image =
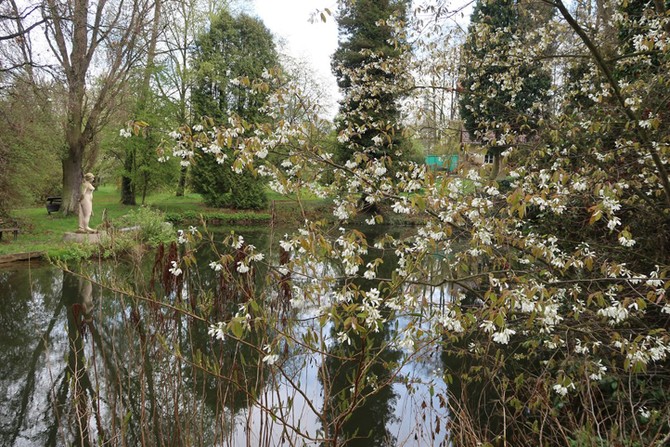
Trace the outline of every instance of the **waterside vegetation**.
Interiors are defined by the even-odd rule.
[[[339,40],[332,66],[343,94],[335,120],[324,111],[322,88],[277,52],[268,31],[258,20],[226,10],[217,15],[196,0],[171,6],[166,24],[162,1],[131,0],[139,16],[109,11],[125,2],[98,2],[98,15],[87,11],[88,0],[46,0],[45,31],[61,41],[53,50],[61,64],[34,76],[27,40],[11,38],[22,31],[22,15],[6,23],[10,36],[0,41],[4,59],[26,55],[7,75],[1,99],[3,140],[1,147],[0,207],[40,193],[20,178],[34,158],[18,155],[54,150],[46,143],[59,140],[65,213],[74,211],[80,174],[97,169],[104,178],[122,179],[130,204],[135,195],[168,215],[158,218],[145,207],[127,214],[116,208],[108,212],[126,227],[144,221],[145,241],[158,244],[149,275],[137,268],[139,262],[62,268],[131,303],[133,319],[154,312],[156,340],[174,339],[166,359],[183,359],[180,342],[183,327],[197,320],[208,341],[184,361],[205,374],[218,398],[236,389],[246,397],[245,427],[275,428],[290,444],[347,447],[375,432],[378,445],[446,443],[463,447],[525,445],[660,447],[670,443],[670,95],[670,1],[664,0],[475,0],[469,27],[457,21],[464,9],[438,0],[337,0],[338,10],[320,10],[320,18],[338,23]],[[182,196],[191,184],[208,204],[262,210],[233,214],[242,223],[267,218],[268,235],[262,244],[234,229],[214,239],[191,223],[200,208],[218,222],[229,213],[204,207],[195,196],[152,202],[151,192],[173,189]],[[430,390],[417,404],[415,435],[397,439],[381,416],[372,428],[359,423],[361,411],[389,414],[397,390]],[[84,444],[106,443],[105,433],[89,435],[103,417],[93,386],[84,400],[74,392],[70,432]],[[425,144],[428,151],[456,147],[465,162],[447,172],[430,168],[411,152]],[[203,420],[194,434],[202,446],[213,433],[225,445],[228,418],[212,429]],[[96,84],[85,84],[95,51],[106,66]],[[170,243],[163,243],[167,220],[188,220]],[[297,401],[315,423],[306,425],[290,416]],[[62,377],[85,377],[80,361],[64,367]],[[120,444],[134,445],[137,436],[111,429]],[[398,231],[389,216],[417,223],[410,231]],[[42,114],[15,107],[28,94]],[[146,445],[175,444],[159,432]],[[483,166],[467,155],[469,145],[477,145]],[[274,231],[282,213],[292,225],[285,231]],[[126,417],[120,405],[111,420],[114,428]],[[320,385],[319,400],[313,400],[306,383]],[[263,445],[279,445],[279,440],[264,432]],[[255,444],[257,432],[247,429],[245,443]],[[81,350],[81,338],[72,337],[70,351]],[[148,381],[139,390],[149,396],[156,388]],[[53,139],[30,137],[53,128]],[[189,433],[176,433],[181,444],[190,444]],[[315,373],[310,382],[300,375],[311,368]],[[136,68],[124,54],[139,55]],[[60,32],[66,16],[72,32]],[[180,324],[161,327],[166,317]]]
[[[119,203],[119,193],[114,186],[104,186],[97,189],[94,196],[94,213],[91,219],[91,227],[105,231],[116,231],[129,229],[127,237],[115,238],[113,246],[103,243],[102,250],[94,245],[63,242],[64,233],[77,231],[77,215],[64,216],[60,213],[48,213],[43,205],[16,209],[11,214],[12,222],[21,227],[18,238],[5,237],[0,244],[0,256],[27,253],[41,253],[40,257],[64,260],[73,260],[78,258],[124,250],[131,244],[147,244],[151,246],[174,240],[178,228],[207,225],[211,227],[249,225],[267,226],[272,225],[290,225],[300,221],[303,212],[311,216],[323,215],[327,201],[311,198],[301,200],[300,206],[293,200],[270,193],[271,200],[268,209],[255,211],[239,210],[229,210],[207,207],[198,193],[189,193],[177,198],[173,193],[155,193],[148,196],[144,205],[129,206]],[[165,231],[156,229],[157,224],[165,225]]]

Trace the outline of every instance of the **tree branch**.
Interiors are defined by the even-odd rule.
[[[593,57],[600,70],[605,77],[613,92],[615,98],[626,117],[634,123],[634,129],[642,141],[645,147],[649,152],[656,168],[659,172],[659,176],[661,181],[664,192],[666,205],[670,210],[670,183],[667,170],[657,151],[655,150],[650,142],[646,131],[640,127],[638,118],[631,108],[626,105],[625,99],[621,92],[619,84],[599,50],[594,43],[570,13],[561,0],[555,0],[555,5],[569,25],[581,39]]]
[[[33,24],[26,28],[22,28],[18,31],[14,33],[0,36],[0,41],[9,40],[22,36],[28,33],[33,29],[41,25],[48,20],[44,17],[43,19]]]

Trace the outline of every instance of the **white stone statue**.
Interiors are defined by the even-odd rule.
[[[78,232],[83,233],[96,233],[96,230],[89,227],[89,223],[92,212],[93,192],[96,188],[91,184],[94,180],[94,176],[91,172],[84,175],[84,179],[81,186],[79,202],[79,228]]]

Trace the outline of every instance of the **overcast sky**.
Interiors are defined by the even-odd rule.
[[[261,18],[265,24],[278,38],[284,42],[284,51],[299,60],[307,60],[316,73],[320,81],[328,91],[332,99],[332,106],[329,114],[332,118],[337,110],[337,101],[340,95],[334,76],[331,71],[331,57],[337,46],[337,25],[334,17],[328,16],[325,24],[318,16],[318,12],[327,8],[334,13],[336,6],[336,0],[252,0],[252,10]],[[474,0],[453,0],[448,3],[452,11],[459,11],[452,16],[452,20],[465,30]],[[420,0],[414,0],[413,4],[425,3]]]
[[[325,7],[334,12],[336,1],[329,0],[254,0],[254,10],[272,32],[279,38],[284,40],[286,53],[300,60],[307,60],[333,97],[333,102],[337,99],[338,89],[330,68],[331,57],[337,46],[337,26],[334,17],[328,17],[325,23],[317,16],[316,20],[312,20],[317,10],[323,11]]]

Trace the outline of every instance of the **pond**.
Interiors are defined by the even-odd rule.
[[[113,445],[172,446],[215,446],[345,445],[350,446],[447,445],[448,416],[446,386],[441,379],[445,361],[437,345],[425,355],[410,356],[389,340],[404,322],[391,319],[363,340],[340,339],[332,325],[319,326],[319,309],[314,306],[301,306],[281,295],[282,285],[276,285],[275,301],[263,302],[277,318],[274,327],[254,323],[246,336],[215,338],[209,332],[212,322],[230,320],[258,287],[265,287],[270,276],[259,268],[243,287],[230,288],[210,264],[213,251],[203,249],[194,254],[198,268],[178,276],[164,274],[170,263],[170,247],[155,253],[135,253],[133,260],[87,262],[69,272],[47,264],[17,264],[0,269],[0,344],[1,446]],[[241,230],[246,242],[264,250],[276,243],[270,230],[248,228]],[[437,306],[450,298],[446,289],[425,288],[425,298]],[[304,349],[309,338],[316,338],[321,349]],[[337,267],[319,264],[314,270],[323,274]],[[282,263],[278,256],[267,258],[267,265]],[[290,342],[272,345],[278,334]],[[301,279],[295,276],[290,287],[300,288]]]

